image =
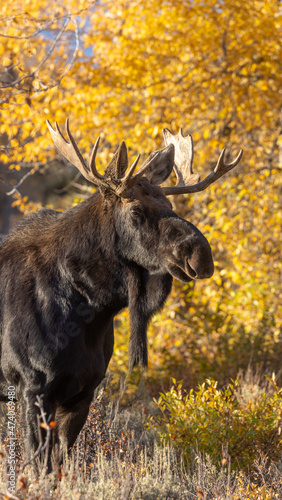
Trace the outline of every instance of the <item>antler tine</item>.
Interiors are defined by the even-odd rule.
[[[162,189],[165,195],[173,195],[199,192],[204,190],[210,185],[220,178],[226,173],[231,170],[238,164],[241,159],[243,152],[242,148],[234,161],[229,164],[224,164],[224,154],[225,150],[222,150],[215,168],[204,180],[193,185],[186,186],[182,187],[183,186],[163,187]]]
[[[71,146],[73,147],[68,150],[71,152],[70,158],[66,158],[73,163],[81,171],[81,166],[83,170],[83,175],[87,174],[88,175],[89,175],[89,171],[85,162],[75,141],[70,131],[69,126],[69,120],[67,117],[65,126],[67,137],[69,141],[69,142],[66,141],[59,127],[57,122],[55,122],[56,131],[58,132],[61,138],[67,146]],[[79,163],[74,163],[77,159]],[[64,150],[62,150],[62,151],[65,157],[65,155]],[[59,147],[59,151],[61,151],[60,149]],[[74,155],[72,154],[75,153]]]
[[[84,170],[82,173],[88,180],[96,185],[103,185],[103,181],[109,181],[109,179],[98,172],[95,161],[97,153],[100,140],[100,135],[97,139],[93,148],[91,155],[89,165],[89,169],[87,166],[83,159],[83,158],[71,133],[69,127],[69,120],[67,117],[66,124],[66,128],[67,136],[74,149],[76,152],[77,156],[81,159]],[[60,133],[58,126],[56,121],[57,128]],[[64,140],[61,133],[60,134]]]
[[[145,161],[145,162],[140,168],[134,177],[133,174],[140,157],[140,155],[138,155],[138,156],[126,174],[121,180],[123,182],[124,188],[123,186],[124,191],[128,190],[130,194],[130,190],[134,187],[141,177],[143,177],[147,171],[151,168],[156,156],[157,156],[158,152],[155,152],[149,160]]]
[[[96,163],[95,162],[99,144],[100,140],[100,136],[99,136],[96,141],[92,151],[89,164],[89,168],[94,178],[101,180],[109,180],[108,178],[99,173],[96,167]]]
[[[148,170],[149,170],[157,153],[148,161],[145,161],[145,162],[140,168],[136,174],[136,175],[132,176],[134,170],[137,164],[137,160],[139,161],[140,156],[139,154],[134,163],[123,179],[125,181],[129,188],[134,186],[139,180],[142,176],[144,176],[147,171]]]
[[[199,182],[200,178],[199,174],[194,174],[192,169],[194,153],[193,141],[192,136],[188,134],[185,138],[181,127],[177,135],[173,135],[169,129],[164,129],[163,132],[165,145],[172,144],[175,146],[175,158],[174,169],[176,174],[177,180],[176,187],[182,187],[193,184]]]
[[[67,118],[66,123],[66,132],[69,142],[65,139],[56,121],[55,124],[55,130],[50,124],[49,120],[46,121],[52,138],[55,145],[59,152],[69,161],[78,168],[78,169],[86,179],[95,184],[96,184],[95,180],[91,174],[82,156],[72,135],[69,128],[69,121]]]
[[[49,121],[47,119],[47,125],[51,134],[54,144],[62,155],[69,161],[76,166],[83,176],[92,183],[97,186],[112,187],[113,190],[116,185],[111,185],[111,179],[100,174],[96,167],[95,161],[100,139],[100,137],[97,138],[91,155],[89,168],[84,160],[75,140],[70,131],[69,124],[69,119],[67,119],[65,125],[68,142],[64,137],[56,121],[54,130]]]
[[[233,162],[226,164],[224,160],[225,148],[221,151],[215,168],[213,172],[207,176],[204,180],[200,182],[200,177],[192,172],[193,150],[192,136],[183,137],[182,128],[177,135],[173,135],[168,129],[164,129],[165,144],[171,143],[175,144],[175,164],[174,168],[177,176],[177,184],[174,186],[161,188],[166,195],[173,195],[198,192],[203,190],[233,168],[240,162],[244,150],[241,150]]]
[[[124,183],[128,183],[128,182],[132,177],[135,170],[139,161],[141,155],[139,153],[138,155],[129,169],[125,175],[122,179]]]
[[[139,170],[136,175],[133,175],[141,155],[139,154],[128,171],[122,178],[118,179],[111,177],[104,176],[98,172],[95,162],[100,139],[100,137],[97,138],[90,157],[89,168],[85,162],[77,145],[70,131],[69,125],[69,121],[67,118],[65,127],[68,142],[64,137],[56,121],[54,130],[47,119],[47,125],[55,145],[61,154],[69,161],[77,167],[84,177],[95,185],[109,189],[114,192],[117,196],[126,197],[131,196],[131,190],[138,181],[145,173],[150,168],[151,162],[145,163]]]
[[[242,157],[243,151],[244,150],[240,150],[239,153],[233,162],[226,164],[224,161],[225,152],[225,148],[223,148],[218,159],[218,161],[214,171],[215,172],[222,171],[220,170],[224,169],[224,173],[234,168],[240,161]]]

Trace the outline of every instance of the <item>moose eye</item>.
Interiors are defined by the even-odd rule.
[[[131,215],[136,217],[140,215],[141,213],[141,209],[138,207],[134,207],[130,209],[130,211]]]

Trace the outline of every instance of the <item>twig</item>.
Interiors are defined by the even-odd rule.
[[[49,58],[54,50],[58,41],[59,41],[67,27],[71,19],[71,16],[66,16],[66,18],[65,23],[52,43],[50,48],[49,49],[46,54],[35,69],[30,73],[29,74],[17,79],[10,83],[5,84],[7,85],[2,85],[0,88],[4,89],[5,88],[10,88],[20,83],[24,80],[34,77],[36,74],[41,68]]]
[[[7,499],[6,498],[13,500],[20,500],[19,497],[17,497],[13,495],[7,491],[5,492],[7,493],[1,493],[0,491],[0,496],[1,500],[2,498],[5,499],[3,498]]]
[[[46,416],[46,412],[44,411],[43,400],[43,395],[39,395],[41,396],[37,396],[37,402],[34,404],[39,407],[40,411],[40,415],[37,415],[39,442],[38,448],[32,458],[22,466],[22,473],[27,465],[34,461],[37,457],[45,452],[43,467],[44,472],[46,472],[48,461],[49,449],[52,431],[52,428],[50,427],[51,415],[50,415],[47,420]],[[43,443],[42,433],[41,428],[43,427],[46,432],[45,442]]]
[[[72,56],[70,62],[66,68],[65,69],[63,73],[57,81],[54,86],[58,85],[69,71],[72,67],[75,61],[79,48],[79,38],[78,25],[76,20],[74,19],[73,18],[73,22],[75,26],[75,35],[76,45]]]
[[[12,194],[18,193],[18,189],[26,179],[27,178],[32,175],[33,175],[35,171],[34,167],[33,169],[26,173],[20,180],[16,186],[10,191],[6,193],[9,196],[14,195]]]
[[[48,20],[45,25],[44,25],[31,34],[29,35],[16,36],[10,35],[6,35],[2,33],[0,33],[0,37],[12,39],[21,39],[26,40],[32,38],[36,36],[43,31],[47,29],[49,25],[53,23],[56,19],[56,17],[53,18]],[[17,16],[13,16],[14,19]]]

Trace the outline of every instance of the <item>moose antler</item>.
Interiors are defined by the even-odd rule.
[[[207,187],[236,166],[240,162],[243,152],[242,148],[233,162],[226,164],[224,160],[225,148],[220,153],[217,164],[213,172],[206,177],[203,181],[200,181],[200,176],[192,172],[193,154],[193,144],[192,137],[189,135],[184,138],[182,128],[177,135],[173,135],[168,129],[163,129],[165,145],[174,144],[175,150],[175,161],[174,168],[177,178],[177,182],[175,186],[167,187],[163,187],[162,189],[165,195],[173,195],[189,193],[193,193],[205,190]]]
[[[56,121],[54,130],[49,121],[47,119],[47,124],[54,143],[59,152],[69,161],[76,166],[83,176],[90,182],[99,187],[103,187],[111,190],[118,196],[128,198],[133,187],[151,166],[155,157],[155,156],[152,157],[149,163],[143,165],[135,175],[133,175],[140,157],[139,154],[125,175],[122,178],[118,179],[111,176],[108,177],[100,174],[97,169],[95,161],[99,143],[100,137],[97,139],[92,151],[88,167],[82,156],[80,151],[69,129],[69,121],[67,118],[66,123],[66,131],[68,142],[64,137]],[[122,142],[117,152],[117,162],[124,161],[126,150],[125,142]]]

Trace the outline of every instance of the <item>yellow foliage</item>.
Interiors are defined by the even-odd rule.
[[[56,8],[47,1],[32,0],[18,3],[8,0],[0,7],[2,60],[0,70],[2,83],[2,133],[6,130],[16,149],[2,152],[1,160],[17,163],[45,159],[53,153],[44,123],[46,118],[62,123],[68,115],[84,140],[83,147],[88,149],[99,133],[114,144],[124,138],[133,149],[150,151],[161,143],[161,127],[167,126],[176,130],[181,126],[194,133],[194,138],[201,150],[200,162],[203,163],[225,143],[244,147],[246,161],[253,161],[256,167],[267,166],[270,155],[279,138],[279,128],[282,80],[280,62],[281,8],[276,0],[261,0],[250,2],[225,0],[219,8],[215,1],[174,1],[158,2],[143,0],[94,3],[86,0],[56,3]],[[25,141],[31,137],[34,147],[28,152],[25,146]],[[80,44],[78,48],[77,24],[80,28]]]
[[[266,484],[259,486],[253,482],[249,482],[242,472],[240,473],[237,482],[235,491],[232,495],[232,500],[239,500],[243,499],[250,500],[275,500],[275,499],[279,500],[280,496],[278,492],[275,491],[275,487],[271,487]]]
[[[14,207],[18,207],[21,212],[25,215],[29,213],[37,211],[41,208],[40,204],[29,201],[27,196],[21,197],[20,196],[16,194],[15,196],[16,198],[12,205]]]
[[[32,168],[54,157],[54,149],[45,124],[46,118],[62,124],[69,115],[73,132],[83,152],[87,154],[99,134],[102,140],[100,160],[104,165],[118,142],[125,139],[133,156],[137,152],[147,153],[162,146],[161,128],[168,127],[175,132],[181,127],[194,136],[196,171],[210,171],[221,148],[227,145],[227,153],[234,154],[241,146],[244,150],[242,164],[224,180],[202,193],[173,201],[178,213],[198,226],[211,242],[216,262],[215,276],[211,280],[185,286],[176,283],[169,303],[164,312],[156,317],[149,333],[151,366],[172,371],[180,361],[192,380],[209,367],[225,376],[228,366],[238,367],[239,346],[246,350],[239,358],[264,360],[268,352],[278,353],[281,343],[281,218],[281,108],[282,100],[281,43],[282,13],[280,4],[275,0],[225,0],[219,4],[214,0],[123,0],[96,2],[85,0],[52,3],[47,0],[27,0],[19,2],[5,0],[0,6],[0,84],[1,90],[0,161],[7,169]],[[124,346],[117,347],[116,359],[119,366],[124,368],[126,345],[125,336],[128,326],[125,315],[120,317],[118,338],[123,337]],[[24,198],[16,198],[15,203],[25,212],[37,208]]]
[[[231,377],[236,377],[238,370],[247,368],[249,363],[278,371],[281,363],[282,347],[282,301],[281,278],[282,271],[281,250],[282,246],[281,235],[282,208],[279,199],[280,179],[273,176],[264,175],[263,171],[260,179],[255,179],[252,172],[246,173],[242,179],[236,179],[236,184],[230,178],[220,184],[213,185],[209,192],[200,193],[189,199],[181,200],[176,208],[205,234],[211,244],[215,258],[215,275],[210,279],[184,285],[175,281],[172,293],[164,310],[155,317],[149,329],[149,358],[150,364],[149,377],[157,377],[164,382],[169,376],[184,379],[186,385],[195,384],[206,376],[211,376],[223,383]],[[125,337],[128,324],[124,315],[118,327],[117,342],[123,345],[123,351],[119,350],[119,367],[126,366],[127,337]],[[116,362],[115,357],[112,361],[113,369]],[[202,207],[206,207],[204,218]]]

